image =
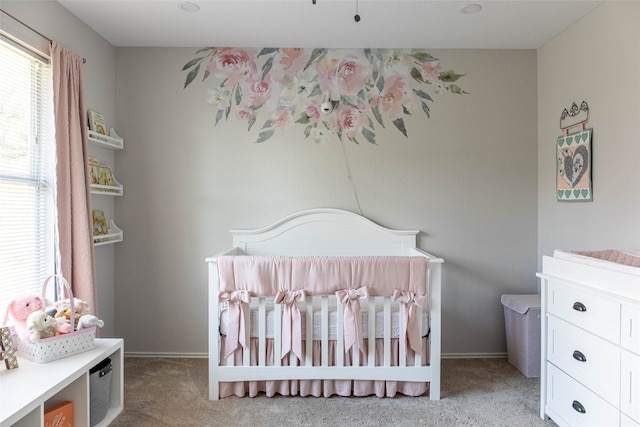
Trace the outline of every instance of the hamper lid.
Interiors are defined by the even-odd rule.
[[[509,294],[501,296],[501,301],[503,305],[521,314],[526,314],[530,308],[540,308],[541,304],[541,298],[539,294]]]

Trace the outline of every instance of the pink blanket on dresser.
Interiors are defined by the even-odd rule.
[[[275,302],[283,304],[282,331],[282,358],[292,351],[302,361],[303,351],[301,329],[301,316],[296,301],[304,301],[306,296],[335,295],[344,306],[344,326],[345,352],[349,351],[357,341],[360,351],[364,351],[361,320],[360,299],[378,296],[392,297],[403,305],[403,322],[406,327],[406,339],[412,351],[423,355],[423,342],[419,333],[419,320],[415,314],[416,307],[427,308],[427,296],[425,292],[427,276],[427,259],[423,257],[364,256],[360,257],[312,256],[291,257],[283,256],[223,256],[217,259],[220,283],[219,300],[229,302],[227,335],[225,339],[224,357],[228,356],[241,346],[245,348],[249,345],[240,331],[244,328],[242,311],[245,303],[249,302],[251,297],[275,297]]]

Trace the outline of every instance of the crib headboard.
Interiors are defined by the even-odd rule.
[[[331,208],[316,208],[292,214],[273,224],[264,228],[249,230],[230,230],[233,237],[233,246],[250,255],[292,255],[375,256],[406,256],[415,251],[417,230],[394,230],[383,227],[360,215],[348,211]]]

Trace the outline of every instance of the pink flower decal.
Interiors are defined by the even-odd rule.
[[[209,72],[218,78],[227,79],[223,84],[225,86],[234,86],[247,78],[251,78],[256,74],[257,68],[253,60],[247,51],[241,49],[229,48],[223,48],[218,52],[208,64],[207,69]]]
[[[270,139],[279,131],[294,125],[304,127],[304,137],[324,142],[331,138],[347,139],[358,144],[362,139],[376,145],[376,129],[391,124],[404,135],[409,136],[404,122],[405,116],[421,112],[430,118],[430,103],[434,102],[433,94],[467,94],[456,82],[465,75],[451,70],[443,71],[439,60],[424,50],[418,49],[350,49],[264,48],[260,49],[211,47],[198,50],[195,57],[182,67],[187,73],[184,88],[195,81],[214,80],[213,86],[209,86],[207,100],[213,111],[214,125],[231,117],[247,122],[249,132],[259,119],[261,123],[255,143],[261,143]],[[330,102],[325,109],[320,108],[324,102]]]

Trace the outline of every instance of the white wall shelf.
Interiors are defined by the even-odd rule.
[[[104,135],[100,133],[90,130],[88,130],[88,141],[97,146],[109,149],[116,150],[120,150],[124,149],[124,139],[117,135],[117,134],[113,128],[110,128],[110,135]]]
[[[109,220],[108,234],[93,236],[94,246],[99,246],[109,244],[117,243],[123,241],[123,231],[116,226],[113,220]]]
[[[88,351],[48,363],[40,364],[19,357],[19,368],[11,370],[0,369],[0,387],[2,394],[0,401],[0,427],[31,427],[44,426],[44,411],[68,399],[73,402],[74,422],[75,427],[88,427],[90,421],[89,370],[106,358],[111,358],[112,369],[108,411],[105,417],[97,426],[108,426],[122,412],[124,405],[124,388],[123,339],[96,339],[95,348]]]
[[[90,189],[91,187],[91,194],[97,195],[116,196],[123,196],[123,185],[118,182],[114,176],[113,181],[114,185],[109,185],[91,184]]]

